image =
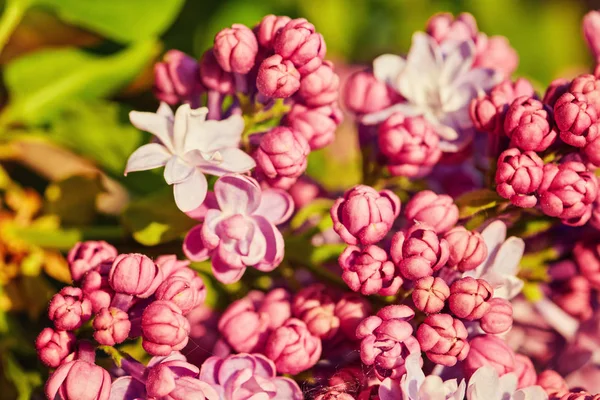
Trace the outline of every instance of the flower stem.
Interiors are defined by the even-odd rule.
[[[0,18],[0,54],[14,31],[22,19],[29,6],[30,0],[7,0],[4,12]]]

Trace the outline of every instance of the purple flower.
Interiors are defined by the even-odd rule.
[[[467,330],[462,322],[447,314],[434,314],[427,317],[419,327],[416,333],[416,337],[419,342],[422,351],[426,353],[428,359],[435,363],[447,366],[454,366],[459,361],[464,360],[469,352],[469,345],[466,339],[468,335]]]
[[[317,283],[300,290],[295,296],[292,305],[292,314],[296,317],[304,322],[311,334],[322,339],[332,339],[337,332],[340,324],[339,318],[335,314],[334,310],[336,305],[334,297],[336,293],[327,288],[324,284]]]
[[[44,328],[38,336],[35,343],[36,350],[41,361],[50,368],[56,368],[63,363],[68,356],[73,352],[77,339],[73,333],[66,331],[55,330],[52,328]]]
[[[514,100],[506,113],[504,124],[504,130],[508,137],[511,138],[511,145],[525,151],[544,151],[556,140],[557,133],[553,128],[552,114],[550,108],[534,98],[525,96],[521,96]]]
[[[288,98],[300,89],[300,74],[297,70],[292,62],[288,60],[284,60],[280,55],[276,54],[263,60],[259,68],[256,84],[260,93],[267,97],[280,98]]]
[[[334,140],[337,127],[341,122],[343,118],[342,113],[336,103],[313,108],[304,105],[296,102],[292,107],[290,111],[285,117],[284,124],[302,135],[307,140],[311,150],[320,149],[330,144]]]
[[[265,355],[273,361],[278,372],[295,375],[314,366],[321,357],[322,347],[321,339],[311,334],[304,322],[294,318],[290,318],[283,325],[273,331],[267,340],[267,344],[265,350]]]
[[[254,159],[237,147],[244,127],[243,117],[234,115],[223,121],[206,121],[208,108],[191,109],[189,105],[180,105],[174,117],[170,108],[162,103],[157,113],[139,112],[134,111],[130,113],[130,120],[138,129],[150,132],[158,138],[160,142],[147,144],[137,149],[129,158],[125,173],[147,170],[165,166],[164,176],[167,183],[174,186],[174,195],[177,206],[184,212],[193,210],[202,204],[206,196],[208,186],[205,174],[220,176],[230,172],[247,172],[255,166]]]
[[[473,68],[475,56],[475,46],[472,40],[450,43],[442,47],[430,36],[421,32],[413,34],[413,43],[406,59],[390,54],[383,55],[374,60],[374,76],[392,87],[407,100],[363,118],[363,123],[379,123],[398,110],[407,116],[423,116],[434,128],[440,139],[440,150],[447,152],[457,152],[471,142],[473,135],[473,124],[469,116],[469,104],[479,91],[487,91],[497,83],[499,77],[494,70],[487,68]]]
[[[360,115],[374,113],[390,107],[398,97],[390,87],[384,82],[377,80],[371,71],[359,71],[351,75],[347,80],[344,86],[342,94],[343,103],[350,112]]]
[[[202,261],[211,257],[213,273],[218,280],[224,283],[230,283],[238,281],[244,273],[247,266],[252,266],[262,271],[273,271],[283,259],[284,246],[283,237],[275,225],[285,222],[293,211],[293,201],[287,192],[275,189],[269,189],[261,192],[259,185],[254,179],[241,175],[225,175],[214,184],[214,196],[207,201],[203,224],[191,229],[184,241],[184,252],[191,260]]]
[[[378,294],[384,296],[395,295],[404,281],[403,280],[393,262],[389,260],[386,251],[375,245],[370,245],[362,249],[356,246],[351,245],[346,248],[339,258],[339,264],[343,271],[342,278],[353,291],[362,293],[364,295]]]
[[[61,365],[52,373],[47,382],[45,388],[45,393],[48,399],[53,399],[58,398],[62,400],[108,400],[110,395],[111,387],[111,378],[108,372],[103,368],[85,360],[80,359],[68,362]]]
[[[224,71],[245,74],[249,72],[254,65],[256,56],[258,52],[258,42],[253,32],[249,28],[242,24],[233,24],[231,28],[226,28],[220,31],[216,36],[214,42],[214,55],[220,65]]]
[[[154,69],[154,93],[157,99],[171,105],[174,105],[181,102],[196,105],[203,90],[200,80],[199,69],[199,64],[195,59],[178,50],[170,50],[163,56],[163,61],[155,64]]]
[[[72,278],[75,281],[80,281],[86,273],[100,266],[103,262],[112,261],[118,254],[116,249],[111,245],[104,241],[87,241],[85,242],[78,242],[69,252],[67,256]]]
[[[450,290],[447,284],[442,278],[430,276],[426,276],[416,281],[412,295],[413,302],[416,308],[428,314],[440,312],[444,307],[446,299],[450,296]]]
[[[131,324],[127,313],[117,308],[112,307],[110,308],[104,308],[99,311],[95,317],[93,322],[94,334],[94,339],[102,345],[113,346],[126,340],[130,334]]]
[[[385,306],[374,316],[369,316],[358,325],[356,334],[358,339],[361,339],[360,356],[363,363],[369,366],[373,365],[377,376],[382,380],[388,377],[395,379],[401,377],[405,372],[405,359],[410,354],[420,354],[420,346],[416,338],[412,336],[413,328],[408,321],[414,317],[414,312],[409,307],[402,305]]]
[[[454,203],[453,199],[447,195],[439,195],[429,190],[425,190],[418,193],[406,204],[405,211],[406,219],[412,224],[417,222],[425,224],[431,227],[439,234],[443,234],[451,229],[457,223],[459,215],[458,207]]]
[[[59,293],[53,296],[50,302],[48,310],[48,316],[53,322],[57,330],[61,330],[68,331],[77,329],[84,323],[90,319],[92,312],[91,302],[85,296],[81,289],[73,287],[64,287]]]
[[[190,329],[190,325],[188,321],[182,314],[181,310],[172,301],[158,300],[151,303],[143,312],[141,326],[143,338],[142,346],[149,354],[165,356],[176,350],[181,350],[186,346]]]
[[[200,373],[200,380],[213,386],[218,390],[220,399],[242,400],[249,399],[273,399],[300,400],[304,398],[301,390],[295,381],[288,378],[276,376],[276,370],[273,361],[260,354],[250,354],[245,353],[230,356],[226,358],[211,357],[203,363]]]
[[[359,185],[345,192],[344,198],[338,198],[331,209],[331,216],[334,223],[334,229],[347,244],[354,245],[359,244],[366,245],[376,243],[385,237],[400,211],[400,200],[393,192],[386,190],[379,192],[369,186]]]
[[[522,152],[516,148],[512,148],[503,152],[498,158],[496,175],[495,180],[497,186],[496,189],[499,195],[511,201],[511,203],[519,207],[528,208],[534,207],[537,203],[536,192],[542,181],[544,164],[541,158],[533,151]]]
[[[264,17],[261,21],[255,28],[255,32],[259,44],[266,49],[271,50],[273,49],[273,43],[280,30],[292,19],[286,16],[276,16],[271,14]]]
[[[321,34],[315,32],[315,27],[304,18],[300,18],[289,21],[276,36],[273,43],[275,53],[280,56],[285,60],[290,60],[298,70],[301,75],[305,76],[317,70],[321,65],[326,52],[325,42]]]

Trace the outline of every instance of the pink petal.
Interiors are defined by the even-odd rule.
[[[198,149],[204,152],[212,152],[224,148],[237,148],[239,144],[244,127],[244,119],[239,115],[233,115],[226,119],[218,121],[213,120],[205,121],[198,119],[193,119],[189,121],[189,129],[196,134],[190,135],[186,138],[185,147],[186,152],[194,149]]]
[[[252,170],[256,165],[254,159],[249,155],[239,148],[230,147],[228,148],[223,148],[218,150],[219,155],[223,160],[217,164],[212,164],[204,163],[200,167],[205,173],[213,175],[220,176],[230,173],[242,173]]]
[[[264,217],[272,223],[276,225],[286,222],[290,217],[294,210],[294,203],[290,194],[284,190],[278,189],[265,189],[262,193],[260,203],[254,214],[259,215]]]
[[[261,192],[258,183],[253,179],[246,176],[234,174],[221,176],[214,185],[214,190],[216,198],[221,210],[229,214],[237,214],[250,215],[259,207],[261,196]]]
[[[271,271],[279,265],[283,259],[284,255],[284,240],[280,231],[270,222],[265,217],[259,216],[254,216],[254,220],[255,220],[266,241],[266,250],[265,255],[262,261],[254,266],[258,269],[265,272]]]
[[[219,209],[219,207],[215,197],[214,192],[208,192],[206,197],[203,203],[197,208],[193,210],[185,213],[190,218],[195,219],[201,222],[205,217],[207,212],[212,209]]]
[[[198,262],[207,260],[209,257],[209,251],[204,245],[201,239],[201,234],[202,226],[201,224],[192,228],[186,235],[183,244],[183,251],[187,258],[193,261],[197,261]]]
[[[164,166],[171,157],[171,155],[164,146],[157,143],[151,143],[142,146],[132,153],[127,162],[125,170],[125,175],[131,172],[148,170]]]
[[[195,169],[193,173],[186,180],[174,184],[174,195],[176,204],[181,211],[186,212],[196,209],[203,203],[207,193],[208,186],[206,178],[199,170]]]
[[[245,267],[241,267],[233,266],[224,262],[219,255],[217,251],[213,256],[212,261],[212,266],[213,274],[217,280],[225,284],[230,284],[239,281],[243,275],[246,269]]]

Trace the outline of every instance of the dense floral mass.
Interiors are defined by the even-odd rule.
[[[511,78],[519,59],[506,38],[480,33],[473,15],[437,14],[430,19],[423,32],[415,33],[407,56],[381,55],[368,67],[341,79],[326,55],[326,40],[307,19],[268,15],[252,28],[238,23],[221,30],[200,60],[171,49],[154,68],[154,94],[160,103],[157,112],[130,112],[131,125],[152,135],[151,141],[132,151],[125,168],[126,179],[137,179],[135,172],[164,168],[163,177],[187,233],[171,240],[177,246],[148,248],[147,256],[100,240],[79,241],[66,256],[72,283],[54,294],[47,307],[48,326],[40,332],[35,344],[40,361],[51,370],[44,392],[49,399],[131,400],[140,399],[247,400],[251,399],[378,400],[583,400],[600,398],[599,368],[600,206],[598,175],[600,160],[600,73],[553,81],[542,96],[526,78]],[[343,118],[337,94],[350,120],[357,127],[362,154],[363,180],[341,192],[328,191],[307,176],[314,152],[332,143]],[[600,13],[592,12],[583,21],[584,36],[596,59],[600,53]],[[146,229],[164,229],[158,221]]]

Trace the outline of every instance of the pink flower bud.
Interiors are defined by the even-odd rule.
[[[393,175],[414,176],[421,176],[429,171],[439,160],[442,154],[438,145],[439,138],[433,127],[422,117],[411,117],[407,118],[401,113],[395,113],[380,125],[378,138],[380,151],[388,158],[388,168]]]
[[[503,152],[498,159],[496,175],[496,189],[499,195],[510,200],[512,204],[524,208],[533,208],[537,203],[536,192],[542,181],[544,164],[542,160],[535,152],[531,151],[522,152],[516,148],[512,148]]]
[[[53,322],[57,330],[61,330],[68,331],[77,329],[91,317],[92,310],[90,301],[84,295],[81,289],[73,287],[65,287],[57,294],[53,296],[49,304],[48,315]]]
[[[450,294],[450,289],[444,280],[438,277],[428,276],[416,281],[414,289],[412,293],[412,299],[416,308],[428,314],[437,313],[443,309],[446,300]]]
[[[567,384],[560,374],[553,370],[545,370],[538,375],[536,384],[544,389],[545,392],[549,395],[553,395],[559,393],[567,392],[569,389]]]
[[[271,14],[264,17],[255,29],[256,36],[259,44],[266,49],[271,50],[273,49],[273,43],[280,30],[292,19],[286,16],[276,16]]]
[[[542,102],[547,105],[553,108],[560,97],[564,94],[568,92],[571,81],[563,78],[559,78],[552,81],[546,90]]]
[[[575,93],[567,92],[558,98],[554,106],[554,116],[556,125],[560,132],[560,138],[568,144],[578,147],[583,147],[586,143],[586,137],[589,127],[598,119],[596,110],[587,101],[586,96],[581,93]]]
[[[499,337],[492,335],[482,335],[474,338],[469,342],[470,346],[470,350],[468,355],[462,365],[466,377],[470,378],[476,370],[483,366],[491,366],[496,370],[499,376],[515,371],[516,363],[514,353],[506,343]]]
[[[489,301],[493,296],[493,290],[486,280],[480,279],[476,279],[469,277],[465,277],[454,282],[450,287],[450,295],[448,300],[450,309],[453,314],[459,318],[472,321],[480,319],[489,311],[490,307]]]
[[[370,245],[361,250],[358,246],[348,246],[339,257],[339,264],[343,271],[342,278],[353,291],[362,293],[364,295],[378,294],[384,296],[395,295],[402,284],[403,280],[400,276],[399,272],[391,261],[388,261],[388,254],[382,249],[374,245]]]
[[[56,368],[61,365],[68,355],[74,351],[75,345],[77,340],[74,334],[70,332],[51,329],[53,328],[44,328],[38,336],[36,340],[35,345],[39,359],[47,366],[51,368]]]
[[[304,176],[299,178],[293,186],[289,188],[288,192],[292,196],[296,210],[298,210],[310,203],[317,198],[325,195],[324,191],[320,185],[316,181],[306,176]]]
[[[406,219],[412,223],[418,222],[426,224],[433,228],[439,234],[443,234],[456,225],[459,215],[458,207],[454,203],[453,199],[447,195],[439,195],[429,190],[424,190],[416,194],[407,204],[405,210]]]
[[[347,366],[349,367],[344,367],[338,370],[329,378],[328,383],[331,387],[344,392],[352,394],[356,394],[367,382],[367,377],[360,367],[352,366]]]
[[[355,245],[359,244],[366,245],[376,243],[385,237],[399,213],[401,205],[399,199],[393,192],[386,190],[379,192],[369,186],[359,185],[345,192],[343,199],[338,197],[331,210],[331,216],[334,223],[334,229],[346,244]]]
[[[172,105],[182,102],[196,104],[203,89],[200,79],[200,70],[198,62],[193,58],[178,50],[170,50],[165,55],[162,62],[156,63],[154,67],[154,93],[157,99]]]
[[[345,392],[334,389],[330,389],[323,393],[322,393],[313,398],[315,399],[313,400],[355,400],[355,399],[352,395]]]
[[[284,123],[295,131],[300,133],[308,142],[312,150],[322,148],[330,144],[335,138],[336,129],[341,122],[343,117],[342,113],[336,104],[327,105],[315,108],[311,108],[298,103],[292,106],[290,111],[285,117]]]
[[[481,32],[477,34],[476,44],[477,54],[473,64],[473,68],[477,67],[482,68],[487,68],[495,70],[499,72],[506,78],[510,77],[517,67],[519,60],[517,52],[511,47],[509,42],[505,36],[497,36],[489,37]]]
[[[600,165],[600,122],[598,121],[590,126],[587,133],[586,142],[585,146],[581,150],[586,159],[596,165]]]
[[[256,84],[258,89],[263,96],[278,98],[288,98],[300,89],[300,74],[296,69],[291,61],[285,60],[279,55],[275,54],[262,62],[259,68]]]
[[[143,339],[142,346],[149,354],[159,356],[165,356],[176,350],[181,350],[187,345],[190,328],[189,321],[182,314],[181,309],[171,301],[158,300],[151,303],[143,312],[141,324]]]
[[[600,290],[600,244],[595,240],[586,240],[577,242],[573,250],[573,256],[581,273],[596,290]]]
[[[569,279],[558,286],[553,293],[552,299],[556,304],[573,317],[581,321],[587,320],[593,315],[593,311],[591,303],[591,291],[590,282],[585,276],[574,276]]]
[[[305,172],[307,165],[307,157],[310,152],[310,148],[307,142],[303,136],[292,129],[280,126],[274,128],[264,135],[261,139],[259,148],[255,154],[257,165],[266,176],[271,179],[280,178],[297,178]]]
[[[590,74],[584,74],[575,78],[571,83],[569,88],[569,92],[574,93],[581,93],[584,95],[589,106],[593,107],[596,112],[596,115],[600,115],[600,81],[594,75]]]
[[[363,363],[369,366],[373,365],[376,375],[382,380],[388,377],[393,379],[400,378],[406,371],[404,364],[407,356],[414,353],[420,353],[420,346],[416,338],[412,336],[413,328],[408,321],[414,317],[414,313],[409,307],[402,305],[385,306],[374,316],[369,316],[358,325],[356,333],[357,338],[361,340],[360,356]]]
[[[439,43],[446,41],[452,41],[461,42],[470,40],[475,41],[478,31],[477,25],[474,17],[469,13],[461,13],[458,17],[454,18],[451,13],[439,13],[430,18],[426,27],[426,32],[431,36]]]
[[[203,301],[206,296],[206,289],[203,284],[200,288],[195,287],[187,280],[181,277],[173,276],[164,281],[157,289],[155,295],[157,300],[169,300],[176,304],[182,311],[184,315],[188,313]]]
[[[537,378],[537,374],[534,366],[530,358],[521,354],[515,354],[515,371],[514,371],[518,378],[518,388],[520,389],[536,385]]]
[[[493,298],[488,301],[489,307],[489,311],[479,320],[482,331],[491,334],[498,334],[506,332],[512,327],[513,321],[513,309],[511,303],[507,300],[500,298]]]
[[[89,362],[82,360],[75,360],[60,365],[49,378],[45,387],[45,393],[48,399],[83,400],[108,400],[110,396],[111,384],[111,378],[109,373],[101,367]]]
[[[444,239],[439,239],[435,231],[426,225],[418,224],[410,228],[406,233],[401,231],[396,233],[393,237],[390,251],[393,262],[399,268],[401,275],[406,279],[411,280],[415,280],[431,275],[443,267],[448,259],[449,255],[449,249],[448,242]]]
[[[256,56],[258,52],[258,44],[255,36],[251,29],[241,24],[233,24],[231,28],[226,28],[220,31],[216,36],[214,42],[214,54],[217,61],[224,71],[245,74],[249,72],[254,65]]]
[[[568,161],[559,165],[553,164],[545,164],[543,171],[543,178],[538,191],[542,211],[547,215],[560,218],[566,225],[579,226],[585,224],[591,216],[591,206],[596,198],[598,191],[598,186],[596,178],[582,163],[575,161]]]
[[[112,346],[123,342],[128,338],[131,328],[131,324],[127,313],[117,308],[112,307],[110,308],[104,308],[99,311],[93,320],[94,336],[95,340],[102,345]]]
[[[67,256],[72,278],[75,282],[81,280],[86,273],[100,266],[100,264],[106,261],[112,261],[118,254],[116,249],[111,245],[104,241],[88,241],[84,242],[78,242],[69,252]]]
[[[303,103],[311,107],[317,107],[326,105],[330,105],[336,101],[338,97],[339,83],[339,77],[334,71],[333,64],[329,61],[324,61],[322,65],[315,71],[305,76],[301,80],[300,87],[298,94],[302,99]]]
[[[449,257],[446,266],[451,268],[455,268],[462,273],[477,268],[486,258],[488,254],[487,247],[480,233],[473,231],[469,231],[461,226],[457,226],[446,233],[444,236],[449,245]]]
[[[506,114],[504,125],[504,129],[508,137],[511,138],[511,145],[526,151],[542,151],[547,149],[554,141],[557,135],[556,131],[552,128],[552,117],[550,108],[546,106],[541,102],[531,97],[523,96],[513,101]]]
[[[320,358],[322,350],[321,340],[318,337],[311,335],[305,323],[295,318],[290,318],[284,324],[273,331],[269,337],[265,350],[265,355],[274,362],[278,373],[295,375],[314,366]]]
[[[235,94],[235,84],[233,74],[228,72],[224,71],[217,61],[214,51],[212,48],[203,53],[200,63],[200,75],[202,83],[205,87],[223,94]]]
[[[321,34],[315,32],[315,27],[304,18],[300,18],[289,21],[281,30],[274,40],[274,49],[276,54],[281,56],[284,60],[290,60],[302,75],[307,75],[317,70],[321,64],[326,52],[325,42]]]
[[[108,281],[108,273],[103,271],[96,271],[94,270],[87,273],[81,282],[81,288],[87,299],[91,302],[92,312],[96,313],[102,308],[109,307],[115,294]]]
[[[334,337],[338,330],[340,323],[339,319],[334,312],[336,304],[331,292],[322,284],[313,284],[299,291],[295,296],[292,305],[292,315],[303,321],[312,335],[324,339],[330,339]]]
[[[463,323],[459,320],[447,314],[434,314],[427,317],[417,330],[416,335],[422,350],[426,353],[427,358],[435,363],[447,366],[454,366],[459,361],[464,360],[469,352],[469,345],[466,340],[468,335],[467,331]]]
[[[183,360],[166,360],[148,368],[146,375],[146,387],[147,393],[150,398],[163,399],[179,399],[192,398],[202,400],[206,397],[197,383],[199,380],[195,379],[199,374],[199,368]],[[204,383],[208,389],[210,384]],[[182,396],[183,393],[188,396]]]
[[[364,114],[373,113],[389,107],[395,102],[397,97],[389,86],[384,82],[377,80],[371,71],[359,71],[351,75],[345,83],[342,94],[343,103],[350,112],[357,114]]]
[[[122,254],[115,259],[109,273],[109,282],[112,289],[119,293],[137,296],[141,298],[146,298],[152,295],[158,286],[162,281],[162,275],[160,271],[152,260],[146,256],[141,254]]]
[[[223,314],[219,322],[218,327],[221,334],[236,352],[246,353],[262,352],[271,331],[279,327],[291,317],[291,295],[284,289],[274,289],[267,294],[257,291],[252,291],[245,297],[232,303]]]
[[[583,31],[586,42],[591,51],[594,58],[598,59],[600,55],[600,12],[596,11],[589,11],[583,19]]]
[[[360,322],[371,313],[371,304],[363,297],[354,293],[347,293],[337,302],[334,313],[338,318],[340,322],[340,329],[349,340],[356,340],[356,329]]]

